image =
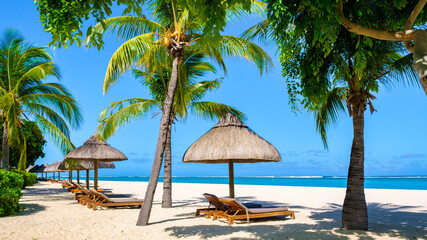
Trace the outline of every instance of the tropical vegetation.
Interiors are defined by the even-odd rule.
[[[221,79],[217,79],[209,81],[195,81],[199,78],[210,72],[215,74],[216,71],[213,65],[208,62],[204,61],[204,55],[196,52],[194,48],[189,47],[183,57],[179,67],[179,79],[172,110],[171,117],[168,128],[167,140],[165,148],[164,159],[163,192],[162,207],[172,207],[172,186],[171,182],[172,162],[171,137],[173,124],[177,121],[185,121],[189,112],[208,119],[219,118],[228,112],[232,112],[241,118],[245,118],[243,114],[237,110],[229,106],[220,103],[201,101],[204,96],[209,92],[219,88],[221,83]],[[160,66],[153,74],[139,69],[132,69],[132,73],[135,78],[140,81],[142,85],[148,88],[152,99],[140,98],[134,98],[113,102],[101,112],[99,119],[100,123],[99,128],[102,137],[106,139],[112,136],[119,127],[132,121],[143,117],[156,110],[162,112],[166,95],[171,72],[170,70],[172,59],[164,52],[164,56]]]
[[[24,181],[23,177],[19,174],[11,171],[8,171],[4,169],[0,169],[0,217],[11,215],[15,214],[19,212],[21,208],[19,204],[19,200],[22,195],[21,190],[24,185]]]
[[[224,57],[243,57],[251,61],[257,66],[261,73],[271,66],[271,59],[262,49],[255,44],[245,39],[232,36],[223,36],[219,35],[214,38],[204,35],[205,23],[200,17],[202,15],[197,7],[189,6],[184,2],[155,1],[150,4],[150,8],[158,22],[153,21],[146,18],[126,16],[109,18],[94,27],[91,34],[86,40],[89,46],[96,39],[95,35],[102,35],[109,32],[117,32],[118,37],[127,40],[116,51],[110,60],[104,81],[104,92],[108,91],[121,75],[134,64],[146,68],[146,72],[152,72],[157,69],[159,54],[165,47],[168,54],[172,59],[171,77],[163,107],[159,133],[152,171],[137,225],[147,225],[151,211],[154,194],[159,176],[164,154],[169,123],[171,117],[172,105],[178,83],[179,71],[179,63],[185,54],[186,48],[191,45],[196,49],[212,59],[225,70]],[[229,17],[243,15],[243,7],[238,5],[228,9]],[[263,4],[255,1],[252,5],[254,10],[262,11]]]
[[[320,20],[306,12],[299,12],[299,18],[286,18],[287,22],[280,15],[285,13],[279,11],[277,16],[270,16],[269,24],[259,24],[247,31],[246,35],[255,34],[261,34],[262,38],[272,39],[264,33],[273,33],[278,42],[283,75],[286,79],[288,88],[289,100],[295,111],[301,106],[315,114],[317,128],[327,149],[326,132],[327,126],[336,122],[339,115],[346,109],[353,121],[353,142],[351,150],[346,196],[343,204],[342,225],[345,229],[368,230],[368,218],[366,202],[364,192],[364,162],[365,158],[364,131],[364,113],[368,106],[372,114],[375,110],[373,103],[375,98],[374,94],[378,92],[381,84],[392,86],[400,82],[413,84],[416,76],[411,67],[413,62],[411,53],[402,57],[404,47],[402,43],[383,41],[365,37],[361,38],[350,33],[345,28],[340,26],[336,29],[329,29],[330,32],[336,34],[336,38],[331,38],[326,34],[318,34],[318,30],[313,28],[308,29],[304,26],[315,24]],[[293,26],[291,30],[284,32],[279,28],[285,26]],[[291,7],[288,3],[283,3],[282,8]],[[351,15],[357,18],[357,9]],[[296,11],[293,7],[288,11]]]
[[[43,133],[36,123],[34,121],[30,121],[23,119],[22,122],[22,126],[24,134],[26,141],[27,151],[26,149],[27,155],[27,159],[25,168],[31,165],[34,165],[37,159],[43,158],[45,157],[44,148],[47,142],[43,137]],[[10,168],[17,168],[19,161],[21,153],[21,149],[17,146],[11,146],[9,153],[9,162]],[[3,130],[4,129],[0,128],[0,135],[3,135]]]
[[[27,166],[26,162],[27,158],[27,144],[25,132],[23,127],[24,119],[32,119],[44,133],[49,135],[55,144],[57,144],[64,154],[74,148],[70,140],[70,133],[69,126],[77,129],[82,121],[80,110],[76,102],[66,88],[62,84],[45,81],[50,77],[59,79],[58,67],[54,63],[46,47],[39,47],[26,42],[19,32],[10,29],[5,32],[0,40],[0,108],[3,125],[2,152],[2,167],[8,169],[9,167],[9,146],[11,145],[21,150],[18,165],[18,169],[23,170]]]
[[[321,48],[325,51],[330,51],[332,47],[331,43],[335,42],[339,37],[341,26],[351,33],[361,35],[360,41],[365,44],[370,44],[373,38],[382,40],[403,42],[406,50],[413,53],[414,68],[417,72],[422,86],[427,94],[426,62],[424,60],[427,54],[427,48],[424,40],[427,35],[427,31],[423,27],[427,22],[427,11],[422,11],[427,1],[425,0],[395,0],[389,1],[373,0],[326,1],[306,0],[301,1],[293,0],[284,2],[280,0],[267,0],[269,18],[278,34],[286,35],[285,30],[292,29],[291,32],[300,33],[309,26],[316,26],[311,28],[317,47]],[[359,53],[359,60],[360,64],[355,65],[356,71],[362,71],[361,63],[366,63],[366,59],[371,52],[368,51]],[[298,19],[299,24],[295,25],[287,25],[294,20],[291,19]],[[285,44],[285,42],[281,42],[283,38],[279,39],[280,44]],[[315,25],[308,25],[309,22]]]

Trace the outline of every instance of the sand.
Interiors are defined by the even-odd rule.
[[[73,195],[57,184],[42,182],[26,189],[20,203],[26,209],[14,216],[0,218],[0,239],[40,239],[162,239],[270,239],[427,239],[427,190],[399,190],[367,189],[366,193],[370,222],[370,231],[347,231],[339,229],[341,225],[341,210],[345,192],[344,188],[326,188],[236,185],[236,196],[243,201],[257,201],[266,206],[287,206],[296,213],[296,219],[282,218],[262,220],[255,220],[248,224],[244,221],[237,221],[231,227],[223,220],[214,221],[201,217],[194,218],[195,209],[208,206],[201,194],[205,192],[215,193],[219,196],[227,196],[228,186],[221,184],[195,184],[173,183],[173,208],[168,209],[161,208],[161,182],[158,186],[149,226],[139,227],[135,226],[140,209],[110,209],[104,208],[94,211],[78,204],[73,199]],[[138,182],[120,182],[104,181],[99,185],[116,193],[129,193],[141,198],[145,195],[146,183]]]

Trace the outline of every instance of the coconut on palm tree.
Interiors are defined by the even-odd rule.
[[[17,31],[9,29],[4,33],[0,42],[0,109],[3,120],[2,167],[8,168],[9,157],[8,154],[9,144],[19,146],[21,150],[20,160],[18,166],[19,169],[25,169],[26,161],[26,142],[22,127],[22,119],[33,119],[43,132],[49,135],[65,154],[74,147],[70,140],[70,131],[69,126],[76,128],[80,125],[82,118],[78,105],[66,88],[60,84],[46,81],[47,78],[51,77],[59,79],[58,67],[54,63],[51,56],[45,47],[38,47],[28,43],[23,38]]]
[[[164,103],[158,139],[155,154],[152,171],[137,225],[147,225],[151,210],[154,195],[162,163],[166,142],[169,123],[171,116],[173,101],[178,82],[179,70],[179,63],[182,59],[188,46],[193,45],[196,49],[215,61],[225,70],[224,57],[243,57],[254,63],[259,69],[261,73],[272,65],[272,61],[265,51],[252,42],[242,38],[231,36],[222,36],[218,34],[213,39],[204,34],[204,20],[200,18],[199,9],[195,6],[191,6],[184,1],[152,1],[150,7],[157,22],[146,18],[125,16],[106,19],[102,24],[98,24],[92,29],[92,33],[86,40],[89,44],[97,38],[95,37],[110,32],[117,32],[118,37],[127,40],[116,51],[110,60],[104,82],[104,93],[108,90],[126,70],[134,64],[145,68],[147,72],[153,72],[157,69],[159,52],[163,47],[172,59],[171,75],[166,96]],[[243,9],[234,5],[229,11],[231,15],[244,15]],[[254,1],[252,5],[255,10],[263,8],[263,4]]]

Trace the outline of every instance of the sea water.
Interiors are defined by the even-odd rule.
[[[320,176],[322,177],[314,176],[309,176],[303,177],[299,176],[291,177],[287,176],[285,177],[235,177],[235,184],[252,185],[263,185],[286,186],[320,187],[330,187],[345,188],[347,183],[347,177]],[[399,189],[422,190],[427,190],[427,176],[419,176],[413,177],[365,177],[365,188],[384,189]],[[215,184],[228,184],[228,177],[181,177],[177,176],[172,178],[172,182],[177,183],[192,183]],[[149,177],[127,176],[129,177],[99,177],[99,181],[127,181],[148,182]],[[162,177],[160,177],[159,182],[163,181]],[[79,179],[85,179],[83,176]]]

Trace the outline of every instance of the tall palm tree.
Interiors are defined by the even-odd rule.
[[[313,43],[315,36],[313,29],[309,29],[300,35],[296,34],[289,38],[291,43],[285,44],[278,42],[284,52],[282,65],[284,72],[288,73],[287,79],[290,102],[294,109],[298,109],[297,103],[301,102],[304,107],[315,115],[317,130],[321,135],[325,148],[328,148],[326,130],[328,126],[337,122],[339,115],[343,112],[348,112],[353,121],[353,141],[351,151],[346,195],[343,207],[342,220],[343,228],[347,229],[368,230],[368,218],[366,202],[364,192],[364,162],[365,158],[364,149],[364,113],[368,106],[372,115],[375,110],[373,104],[374,94],[378,92],[381,84],[389,87],[400,83],[406,85],[418,85],[416,73],[412,69],[412,54],[404,56],[400,54],[403,50],[403,44],[376,40],[371,40],[369,44],[365,44],[348,33],[343,27],[336,42],[331,47],[332,51],[326,52]],[[257,24],[246,31],[243,36],[249,39],[258,38],[270,43],[276,40],[273,29],[268,19]],[[366,58],[362,58],[360,52],[369,53]],[[355,70],[361,67],[365,68],[363,72]],[[315,60],[317,56],[322,56],[321,61]],[[295,79],[301,79],[297,83]]]
[[[174,123],[178,120],[185,120],[189,110],[193,113],[197,115],[208,119],[219,118],[228,112],[232,112],[241,118],[245,118],[243,114],[237,110],[229,106],[220,103],[212,102],[200,101],[205,94],[220,87],[221,79],[197,82],[196,78],[201,77],[207,72],[215,73],[215,68],[209,63],[203,61],[203,55],[192,52],[190,47],[184,55],[179,67],[180,71],[179,79],[173,105],[165,149],[164,160],[163,194],[162,207],[168,208],[172,206],[172,202],[171,165],[172,161],[171,148],[171,129]],[[166,56],[166,60],[163,67],[157,70],[154,74],[138,69],[132,69],[133,74],[136,79],[140,80],[141,84],[148,88],[152,99],[138,98],[134,98],[113,102],[101,112],[99,119],[100,123],[98,127],[102,137],[106,139],[112,136],[119,127],[134,120],[145,116],[156,108],[162,111],[167,92],[168,82],[170,79],[170,63],[172,59]]]
[[[54,64],[51,56],[44,47],[37,47],[26,42],[23,38],[17,31],[9,29],[4,33],[0,43],[0,109],[4,122],[3,126],[2,153],[2,167],[9,168],[9,144],[14,144],[18,146],[22,149],[18,167],[24,170],[26,163],[26,143],[22,127],[22,120],[32,118],[38,125],[43,132],[50,135],[55,144],[59,145],[60,149],[65,153],[74,148],[70,140],[70,131],[68,125],[76,128],[80,125],[82,118],[79,107],[73,97],[61,84],[46,82],[46,78],[50,77],[59,78],[58,67]]]
[[[153,199],[162,163],[166,142],[173,101],[177,86],[179,73],[179,64],[188,46],[193,44],[196,49],[215,61],[225,70],[224,57],[243,57],[254,63],[262,73],[264,69],[268,69],[273,63],[267,53],[255,44],[245,39],[232,36],[218,36],[211,38],[204,34],[204,20],[200,18],[199,9],[195,6],[188,5],[186,1],[172,1],[160,0],[151,2],[150,7],[157,22],[142,17],[115,17],[107,19],[101,24],[96,25],[92,30],[86,41],[90,44],[100,33],[117,32],[118,37],[126,40],[113,55],[109,63],[104,81],[104,93],[108,90],[126,70],[135,64],[145,68],[147,72],[154,72],[159,62],[157,58],[159,49],[166,48],[168,54],[172,59],[171,74],[167,93],[162,111],[162,115],[152,171],[145,195],[145,200],[136,225],[147,225],[151,211]],[[231,16],[240,16],[245,13],[238,6],[228,10]],[[261,11],[264,5],[254,1],[252,5],[254,10]]]

